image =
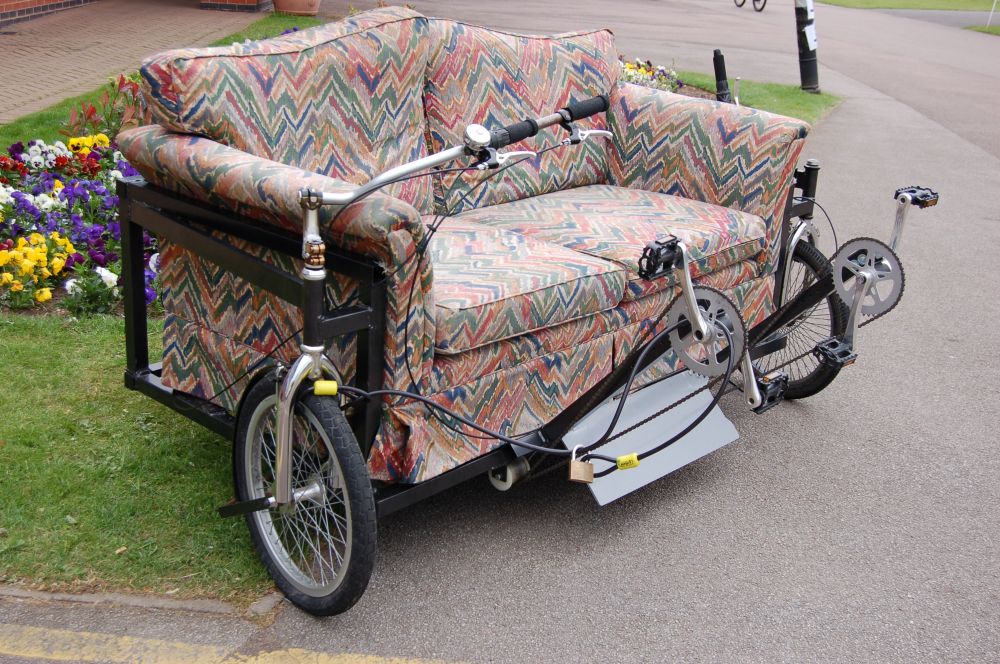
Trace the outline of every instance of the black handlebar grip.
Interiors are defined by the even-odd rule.
[[[599,95],[579,102],[574,102],[569,104],[561,110],[566,112],[569,116],[569,121],[574,121],[607,111],[610,105],[607,95]]]
[[[537,122],[531,119],[527,119],[490,132],[491,136],[490,147],[498,149],[536,135],[539,130]]]

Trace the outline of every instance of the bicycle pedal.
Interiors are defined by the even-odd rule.
[[[856,360],[858,356],[853,350],[852,346],[835,337],[832,337],[819,342],[816,346],[813,351],[817,358],[826,366],[844,367],[853,364]]]
[[[902,194],[908,194],[911,200],[911,204],[922,209],[934,206],[939,202],[939,194],[929,188],[917,186],[908,186],[897,189],[894,195],[894,199],[898,199]]]
[[[761,396],[762,401],[760,406],[752,409],[754,413],[761,414],[772,408],[782,401],[787,390],[788,386],[788,378],[787,374],[779,370],[771,372],[756,379],[758,390]]]

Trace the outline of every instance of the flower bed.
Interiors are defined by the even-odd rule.
[[[0,155],[0,303],[13,308],[23,308],[51,300],[54,291],[61,288],[65,291],[64,306],[78,314],[111,311],[120,298],[120,230],[117,220],[116,179],[136,174],[103,132],[48,144],[41,140],[12,144],[5,155]],[[152,270],[147,270],[147,300],[155,299]],[[146,237],[148,259],[155,250],[152,239]]]

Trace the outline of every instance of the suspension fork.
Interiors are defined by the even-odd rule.
[[[319,233],[319,209],[322,204],[322,194],[309,190],[304,190],[299,194],[304,213],[302,254],[304,262],[300,275],[303,280],[303,342],[300,346],[301,353],[281,378],[277,388],[277,440],[274,499],[276,505],[287,505],[295,499],[291,485],[291,457],[294,407],[300,389],[307,379],[318,380],[325,376],[336,377],[336,371],[331,360],[326,355],[325,341],[320,333],[320,323],[324,310],[325,284],[327,273],[325,266],[325,245]]]

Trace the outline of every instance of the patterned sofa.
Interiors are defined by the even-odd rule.
[[[151,58],[142,66],[144,96],[154,124],[121,134],[120,149],[150,183],[297,233],[301,228],[300,187],[340,191],[391,167],[458,143],[469,122],[494,127],[552,112],[572,101],[608,93],[611,109],[580,124],[609,129],[615,138],[555,150],[474,188],[482,174],[445,174],[398,183],[342,211],[321,210],[326,242],[379,261],[389,281],[384,385],[420,392],[508,435],[540,426],[611,371],[677,292],[671,277],[646,282],[637,277],[637,260],[647,242],[672,232],[691,249],[698,281],[728,292],[751,324],[770,313],[782,219],[807,125],[794,119],[621,83],[613,35],[607,29],[547,37],[518,35],[443,19],[429,19],[405,8],[383,8],[272,40],[225,47],[170,51]],[[165,322],[164,383],[235,410],[250,378],[230,383],[301,327],[300,311],[178,246],[164,243],[161,254]],[[387,401],[369,463],[372,478],[393,482],[421,482],[481,454],[495,444],[489,439],[459,434],[429,416],[424,405]],[[346,381],[353,379],[356,338],[346,337],[335,342],[328,353]],[[332,276],[327,289],[332,302],[349,304],[359,296],[356,282]],[[449,209],[457,214],[442,224],[418,265],[416,249],[435,214]],[[564,132],[552,128],[512,148],[542,149],[562,139]],[[291,272],[297,262],[264,247],[239,246]],[[298,344],[288,342],[273,355],[279,362],[294,359]]]

